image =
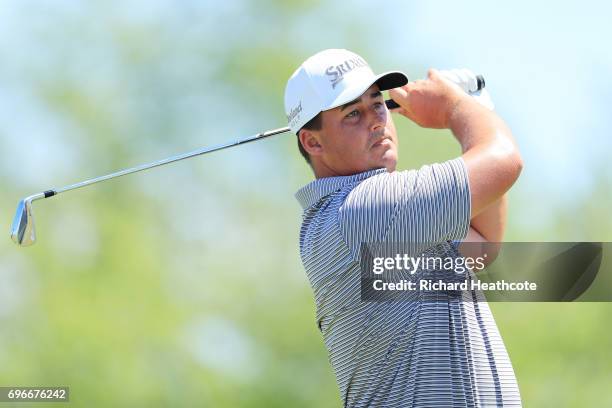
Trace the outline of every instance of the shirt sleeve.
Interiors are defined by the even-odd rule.
[[[358,254],[362,243],[386,242],[401,243],[434,243],[464,239],[469,229],[471,201],[467,171],[464,160],[460,157],[449,161],[424,166],[417,170],[378,174],[363,181],[349,192],[339,210],[339,219],[340,229],[348,246],[354,255]]]

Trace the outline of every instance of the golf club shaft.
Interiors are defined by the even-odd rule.
[[[124,169],[113,173],[55,189],[48,190],[42,193],[31,196],[35,199],[51,197],[58,194],[90,185],[111,179],[157,167],[201,155],[247,143],[290,131],[290,127],[284,127],[256,134],[247,138],[210,147],[208,147],[185,153],[168,158],[130,168]]]
[[[168,158],[130,168],[125,169],[106,175],[90,179],[63,187],[47,190],[29,197],[27,197],[33,201],[38,199],[51,197],[67,191],[73,190],[115,178],[161,166],[186,159],[240,145],[290,131],[290,127],[284,127],[259,133],[241,140],[230,142],[185,153]],[[395,102],[387,99],[386,103],[390,110],[394,106]]]

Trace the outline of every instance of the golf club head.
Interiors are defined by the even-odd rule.
[[[11,239],[17,244],[21,246],[28,246],[33,245],[36,239],[35,232],[34,220],[32,212],[32,199],[27,198],[20,201],[18,205],[11,229]]]

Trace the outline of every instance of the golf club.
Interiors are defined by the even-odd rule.
[[[37,200],[52,197],[64,192],[80,188],[104,181],[157,167],[198,156],[233,147],[291,131],[289,126],[262,132],[243,139],[210,147],[203,148],[157,161],[122,170],[106,175],[90,179],[63,187],[44,191],[24,198],[19,203],[13,221],[10,234],[13,241],[20,246],[30,246],[36,242],[36,234],[32,209],[32,203]],[[441,74],[461,87],[467,93],[474,94],[481,91],[485,85],[484,78],[480,75],[475,75],[467,70],[453,70],[449,71],[441,71]],[[385,101],[388,108],[393,109],[400,106],[394,101],[390,99]]]

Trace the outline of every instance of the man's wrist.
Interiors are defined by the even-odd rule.
[[[454,101],[449,113],[448,118],[447,128],[452,130],[455,127],[470,119],[469,117],[478,113],[477,105],[478,107],[479,105],[474,99],[467,95],[463,94],[464,95],[457,95]]]
[[[459,142],[464,152],[479,143],[486,142],[483,138],[482,129],[482,125],[487,126],[487,121],[492,113],[468,95],[461,95],[455,102],[449,116],[448,123],[448,127]]]

